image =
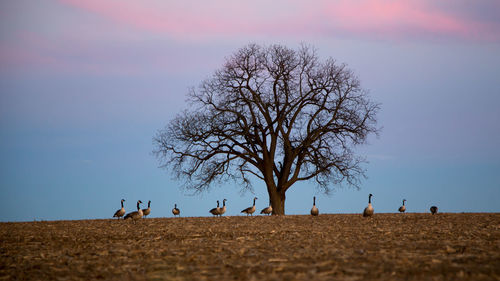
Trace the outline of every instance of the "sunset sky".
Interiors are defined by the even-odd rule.
[[[214,1],[116,0],[9,0],[0,2],[0,199],[0,221],[18,221],[108,218],[120,207],[120,199],[124,198],[127,211],[134,211],[136,200],[152,201],[152,217],[170,217],[174,203],[178,204],[183,216],[207,216],[217,200],[228,199],[228,215],[236,215],[251,204],[255,195],[259,211],[267,205],[269,199],[263,182],[254,181],[254,192],[243,193],[232,183],[213,187],[209,192],[193,195],[191,191],[180,189],[181,183],[173,180],[169,172],[158,168],[158,162],[152,154],[152,136],[184,108],[187,91],[217,70],[231,54],[248,43],[285,45],[294,49],[305,43],[315,46],[321,59],[332,57],[340,63],[346,63],[359,77],[363,86],[381,106],[378,123],[383,128],[379,137],[370,138],[369,144],[356,150],[370,161],[365,166],[368,178],[362,181],[360,190],[340,186],[328,196],[321,193],[312,182],[296,184],[287,194],[286,214],[308,214],[315,195],[320,213],[358,213],[367,205],[368,194],[372,192],[375,212],[395,212],[405,197],[408,212],[428,212],[430,205],[437,205],[442,212],[500,212],[500,2],[496,0],[419,0],[401,1],[379,0],[308,1],[304,0],[250,1],[218,0]]]

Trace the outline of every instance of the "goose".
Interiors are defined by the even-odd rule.
[[[403,198],[402,204],[403,204],[400,208],[399,206],[399,210],[398,208],[399,212],[404,213],[406,211],[405,202],[406,201],[408,200],[404,199]]]
[[[141,210],[143,211],[144,218],[145,217],[150,214],[151,210],[150,206],[151,200],[149,200],[148,204],[148,208],[146,209]]]
[[[130,218],[134,220],[134,221],[143,217],[143,212],[140,207],[140,205],[142,202],[143,201],[139,200],[137,202],[137,209],[138,211],[131,212],[127,214],[124,218],[125,219],[126,219]]]
[[[217,207],[212,209],[209,211],[212,215],[217,216],[219,214],[220,210],[219,204],[219,200],[217,200]]]
[[[266,214],[270,215],[272,212],[272,205],[270,204],[269,206],[261,210],[260,214]]]
[[[430,207],[430,210],[433,215],[437,213],[438,209],[438,207],[437,206],[434,206]]]
[[[125,203],[125,199],[122,199],[121,202],[121,209],[117,210],[114,215],[113,217],[117,217],[118,220],[119,218],[124,216],[125,214],[125,210],[123,204],[124,201]]]
[[[315,205],[315,195],[313,198],[313,206],[310,212],[312,216],[317,216],[319,215],[319,211],[317,207]]]
[[[177,204],[174,204],[174,208],[172,210],[173,215],[174,213],[174,217],[177,215],[181,216],[180,215],[180,211],[177,207]]]
[[[247,208],[241,211],[241,213],[246,213],[248,217],[249,214],[253,216],[253,212],[254,213],[256,209],[255,205],[255,201],[259,198],[255,197],[254,196],[253,202],[253,206]]]
[[[371,203],[371,197],[373,196],[370,192],[369,197],[369,201],[368,206],[364,209],[363,216],[364,217],[371,217],[374,213],[374,209]]]
[[[223,207],[219,209],[219,216],[222,216],[226,211],[226,207],[225,203],[227,200],[228,199],[223,199]]]

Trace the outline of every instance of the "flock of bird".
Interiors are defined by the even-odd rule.
[[[134,211],[127,214],[124,208],[123,203],[126,199],[121,199],[121,209],[116,211],[113,217],[128,219],[136,220],[145,217],[150,214],[151,210],[151,201],[148,202],[148,209],[141,209],[139,204],[143,204],[141,200],[137,200],[137,211]],[[226,204],[227,198],[222,200],[223,205],[221,209],[219,200],[217,200],[217,207],[210,209],[209,212],[214,216],[222,216],[226,211]],[[369,194],[368,201],[368,206],[364,209],[363,213],[363,217],[371,217],[374,213],[374,209],[371,203],[372,194]],[[241,213],[254,216],[252,214],[256,211],[256,207],[255,203],[258,198],[254,196],[253,201],[253,205],[241,211]],[[311,216],[319,216],[319,210],[316,206],[316,197],[313,197],[313,205],[310,212]],[[271,204],[269,206],[261,210],[260,214],[265,214],[270,215],[273,211]],[[177,204],[174,204],[174,208],[172,210],[173,216],[180,216],[180,211],[177,207]],[[402,205],[398,210],[399,212],[404,213],[406,210],[405,202],[408,200],[404,199],[403,198]],[[430,211],[433,215],[437,213],[438,209],[435,205],[430,208]]]

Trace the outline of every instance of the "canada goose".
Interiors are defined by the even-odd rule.
[[[430,210],[433,215],[437,213],[438,209],[438,207],[437,206],[434,206],[430,207]]]
[[[210,210],[209,212],[215,216],[217,216],[218,215],[220,211],[219,204],[219,200],[217,200],[217,207]]]
[[[172,210],[173,215],[174,213],[174,217],[177,215],[181,216],[180,215],[180,210],[178,209],[176,204],[174,204],[174,208]]]
[[[272,212],[272,208],[271,203],[269,206],[261,210],[260,214],[266,214],[270,215]]]
[[[144,218],[145,217],[150,214],[151,210],[150,206],[151,200],[149,200],[148,204],[148,208],[146,209],[141,210],[143,211]]]
[[[319,215],[319,211],[317,207],[315,205],[315,195],[313,198],[313,206],[310,212],[312,216],[317,216]]]
[[[118,220],[119,218],[124,216],[125,214],[125,210],[123,204],[123,203],[125,200],[126,199],[122,199],[121,202],[121,209],[117,210],[114,215],[113,217],[117,217]]]
[[[254,213],[256,209],[255,205],[255,201],[259,198],[255,197],[254,196],[253,205],[253,206],[247,208],[241,211],[241,213],[246,213],[248,217],[249,214],[253,216],[253,212]]]
[[[400,208],[399,206],[399,210],[398,208],[399,212],[404,213],[406,211],[405,202],[406,201],[408,200],[404,199],[403,198],[402,204],[403,204]]]
[[[371,217],[374,213],[374,209],[371,203],[371,197],[374,195],[370,194],[369,195],[369,201],[368,206],[364,209],[363,216],[364,217]]]
[[[127,214],[124,218],[125,219],[126,219],[130,218],[134,220],[134,221],[143,217],[143,212],[140,207],[140,205],[142,202],[143,201],[139,200],[137,202],[137,210],[139,211],[135,211]]]
[[[225,203],[227,200],[228,199],[223,199],[223,207],[219,209],[219,216],[222,216],[226,211],[226,207]]]

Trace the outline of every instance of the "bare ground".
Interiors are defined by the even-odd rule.
[[[0,280],[32,279],[57,280],[97,279],[172,280],[375,280],[500,280],[500,213],[470,214],[411,214],[377,214],[372,218],[364,218],[359,215],[338,214],[315,217],[306,216],[169,218],[143,219],[136,223],[120,220],[97,220],[0,223]]]

